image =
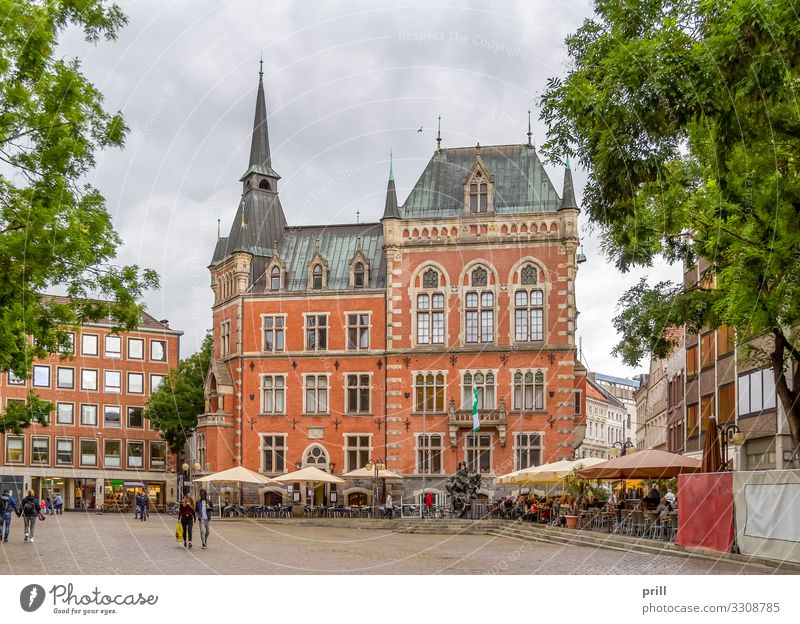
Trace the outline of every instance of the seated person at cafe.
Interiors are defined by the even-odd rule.
[[[653,508],[657,506],[661,500],[661,495],[655,485],[650,491],[647,497],[642,499],[643,507],[649,508]]]
[[[669,514],[672,510],[672,506],[665,498],[661,498],[659,503],[657,507],[656,506],[657,520],[660,522],[668,519]]]

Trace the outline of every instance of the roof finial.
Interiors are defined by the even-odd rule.
[[[221,238],[221,230],[220,232],[221,224],[221,219],[218,218],[218,239]]]
[[[437,140],[436,138],[437,146],[437,151],[438,153],[441,149],[441,115],[439,115],[438,118],[438,123]]]
[[[532,110],[528,109],[528,130],[527,134],[528,140],[528,144],[527,142],[528,147],[532,147],[533,146],[532,142],[531,121],[531,111]]]
[[[389,180],[394,180],[393,173],[393,154],[391,148],[390,151],[390,165]]]
[[[359,224],[360,222],[360,209],[357,209],[356,212],[356,224]]]
[[[260,79],[263,78],[263,50],[262,50],[260,55],[259,68],[259,75]]]

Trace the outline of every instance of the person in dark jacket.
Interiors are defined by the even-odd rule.
[[[40,501],[36,496],[33,489],[29,489],[26,497],[21,500],[21,514],[23,518],[25,530],[25,541],[34,542],[34,532],[36,521],[41,512]]]
[[[209,522],[210,523],[212,507],[208,500],[206,490],[202,489],[200,492],[200,498],[197,502],[196,507],[196,515],[199,526],[202,545],[202,549],[207,549],[208,541],[208,536],[210,532]]]
[[[195,502],[188,492],[180,503],[178,515],[183,531],[183,541],[185,549],[188,541],[188,548],[192,548],[192,531],[194,520],[196,519]]]
[[[20,515],[20,511],[12,495],[8,490],[4,490],[0,499],[0,541],[7,543],[9,534],[12,516],[11,517],[12,511],[18,515]]]

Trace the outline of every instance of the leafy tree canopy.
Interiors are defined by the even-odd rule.
[[[89,42],[114,39],[126,20],[118,6],[101,0],[0,0],[0,371],[9,369],[24,377],[29,372],[31,360],[66,348],[70,326],[109,318],[119,330],[137,327],[143,307],[140,303],[144,290],[158,286],[156,273],[133,266],[112,265],[120,240],[113,227],[101,193],[84,181],[95,162],[95,153],[102,148],[122,147],[127,128],[120,114],[109,114],[102,108],[103,96],[82,74],[78,60],[57,57],[58,36],[68,27],[79,27]],[[43,298],[39,294],[54,288],[70,296],[70,300]]]
[[[569,155],[580,160],[589,173],[583,201],[591,221],[598,226],[605,251],[623,271],[635,266],[650,266],[657,256],[701,270],[679,284],[642,282],[625,294],[615,323],[623,338],[614,351],[633,366],[649,353],[664,358],[675,344],[669,327],[685,325],[693,333],[704,327],[734,326],[739,340],[764,333],[772,337],[763,355],[774,368],[777,392],[786,411],[795,446],[800,445],[800,354],[792,329],[800,322],[800,162],[800,69],[800,4],[789,0],[595,0],[595,15],[566,40],[571,66],[566,79],[551,79],[542,98],[542,117],[550,128],[544,150],[553,161]]]
[[[41,426],[45,426],[49,424],[50,415],[56,407],[50,402],[39,399],[34,391],[30,390],[25,401],[9,401],[4,413],[0,415],[0,433],[9,433],[20,434],[23,429],[35,423]]]
[[[177,369],[171,370],[164,383],[150,396],[143,416],[150,420],[153,428],[160,431],[170,451],[180,457],[183,453],[185,444],[196,428],[198,416],[205,411],[204,390],[205,379],[209,369],[213,345],[213,336],[209,333],[202,344],[200,351],[181,361]]]

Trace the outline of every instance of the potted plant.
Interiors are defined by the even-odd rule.
[[[578,510],[583,502],[587,499],[590,494],[597,498],[601,497],[604,493],[601,482],[597,480],[584,479],[579,477],[578,473],[582,466],[576,466],[571,473],[564,477],[563,482],[565,492],[572,497],[574,501],[572,513],[565,516],[567,528],[573,529],[577,528],[578,518]]]

